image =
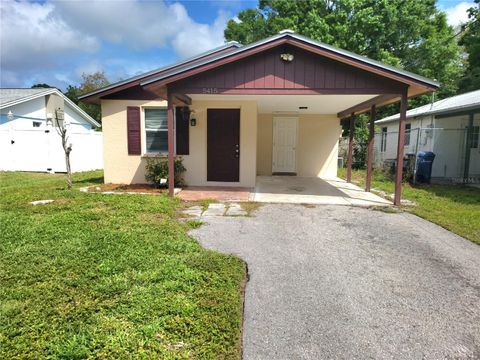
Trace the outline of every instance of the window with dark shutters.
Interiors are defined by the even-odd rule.
[[[128,155],[141,155],[141,136],[140,113],[140,108],[136,107],[129,106],[127,109],[127,125],[128,147]]]
[[[188,107],[177,107],[175,112],[176,118],[176,155],[189,155],[189,115],[190,113]]]

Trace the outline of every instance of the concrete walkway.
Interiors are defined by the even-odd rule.
[[[480,247],[437,226],[407,213],[387,213],[359,207],[343,206],[313,206],[265,204],[254,213],[255,217],[210,217],[207,224],[191,232],[205,247],[237,255],[247,262],[250,278],[246,290],[243,341],[245,359],[480,359]]]
[[[347,182],[338,178],[330,179],[310,178],[291,176],[261,176],[257,178],[255,190],[252,199],[254,201],[268,203],[312,204],[333,205],[379,206],[385,206],[392,205],[392,203],[372,193],[366,192],[357,186]]]

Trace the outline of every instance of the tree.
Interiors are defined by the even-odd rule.
[[[411,71],[424,76],[438,80],[443,85],[438,95],[441,97],[453,95],[457,89],[458,79],[462,72],[460,49],[454,36],[452,27],[447,24],[445,13],[439,11],[435,5],[435,0],[391,0],[387,1],[369,0],[307,0],[301,1],[279,0],[260,0],[258,8],[243,10],[237,16],[238,20],[230,20],[225,30],[225,39],[247,44],[277,33],[283,29],[290,29],[313,39]]]
[[[38,83],[31,86],[32,89],[37,88],[54,88],[54,87],[49,85],[45,83]]]
[[[99,122],[101,122],[101,109],[99,105],[93,104],[87,104],[79,101],[79,97],[84,94],[109,85],[110,84],[103,71],[98,71],[92,74],[82,74],[82,82],[78,87],[76,86],[69,85],[66,90],[65,95],[82,109],[93,118]]]
[[[70,154],[72,150],[72,144],[67,140],[69,140],[67,128],[68,124],[65,123],[64,114],[63,110],[57,109],[55,112],[55,128],[59,136],[60,136],[65,155],[66,166],[67,186],[68,190],[71,190],[73,182],[70,161]]]
[[[465,50],[468,55],[467,62],[467,68],[464,76],[460,82],[460,92],[466,92],[480,89],[480,0],[475,0],[476,5],[468,10],[469,16],[469,20],[463,27],[463,35],[460,40],[460,44],[463,45]]]
[[[258,8],[241,11],[234,20],[228,22],[224,33],[227,40],[235,40],[243,44],[247,44],[275,34],[284,29],[291,29],[298,33],[316,40],[437,80],[441,85],[437,98],[452,96],[457,90],[459,80],[463,71],[460,50],[452,28],[447,23],[445,14],[437,9],[434,0],[307,0],[301,1],[279,0],[260,0]],[[368,132],[367,128],[368,118],[365,114],[357,117],[355,137],[357,145],[354,161],[359,165],[364,163]],[[378,109],[376,117],[380,118],[398,112],[398,104]],[[409,101],[410,108],[422,105],[431,101],[431,96],[427,95]],[[344,135],[348,135],[349,127],[344,125]]]

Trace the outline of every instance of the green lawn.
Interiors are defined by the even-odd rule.
[[[181,204],[164,196],[86,194],[78,191],[78,187],[102,182],[102,172],[90,172],[75,176],[75,190],[65,191],[64,175],[16,173],[0,173],[0,352],[3,359],[78,358],[230,358],[239,359],[241,312],[241,285],[245,278],[245,265],[237,258],[205,250],[186,234],[186,226],[176,220],[176,208]],[[55,203],[33,206],[29,201],[54,198]]]
[[[402,197],[415,202],[417,206],[405,207],[406,210],[437,224],[480,245],[480,189],[472,187],[456,185],[418,185],[414,187],[409,184],[404,184],[403,188]],[[394,193],[394,183],[379,172],[375,172],[372,181],[372,188],[381,190],[390,193]],[[364,187],[366,174],[365,170],[354,170],[352,174],[352,181]],[[346,169],[339,169],[339,177],[346,178]]]

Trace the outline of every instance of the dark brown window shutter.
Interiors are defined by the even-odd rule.
[[[127,123],[128,145],[128,155],[141,155],[141,136],[140,113],[140,107],[127,106]]]
[[[176,155],[189,155],[189,111],[188,107],[177,107],[175,112],[176,116]]]

